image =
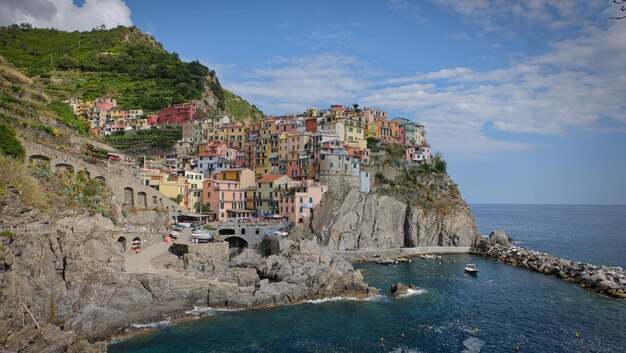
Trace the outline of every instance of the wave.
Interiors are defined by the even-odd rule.
[[[419,295],[423,294],[427,292],[427,290],[423,289],[413,289],[409,288],[407,291],[407,293],[399,295],[397,298],[404,298]]]
[[[185,312],[186,315],[199,315],[203,314],[207,315],[212,315],[217,312],[225,312],[240,311],[245,309],[225,308],[220,308],[202,307],[198,307],[194,306],[194,309],[186,311]]]
[[[373,295],[365,298],[347,297],[338,297],[340,296],[320,299],[310,300],[305,301],[305,303],[315,304],[319,304],[327,302],[344,301],[360,301],[358,302],[377,301],[384,300],[388,297],[381,295]]]
[[[172,324],[169,319],[163,321],[150,323],[143,324],[139,324],[135,323],[130,325],[131,327],[140,329],[147,328],[154,328],[168,326],[172,325]]]

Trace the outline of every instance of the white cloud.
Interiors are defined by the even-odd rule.
[[[131,12],[123,0],[86,0],[82,6],[75,5],[72,0],[3,0],[0,4],[0,24],[4,25],[24,23],[31,23],[34,27],[45,28],[54,28],[71,31],[76,30],[89,30],[103,24],[109,29],[121,25],[128,26],[132,25]]]
[[[286,112],[291,113],[310,106],[323,105],[348,101],[352,102],[363,90],[371,85],[369,71],[365,65],[355,58],[328,53],[324,53],[307,57],[277,58],[266,64],[266,67],[256,69],[239,80],[225,80],[225,86],[254,103],[268,113],[281,114]]]
[[[469,20],[475,22],[480,23],[482,28],[489,31],[498,31],[501,35],[504,30],[510,35],[515,36],[519,31],[528,29],[529,25],[540,26],[549,30],[566,30],[579,29],[587,26],[595,20],[607,20],[608,14],[601,18],[590,18],[590,14],[598,14],[604,9],[609,10],[612,0],[592,1],[562,0],[528,0],[522,1],[500,0],[465,0],[452,2],[448,0],[429,0],[448,11],[459,13]]]
[[[334,54],[322,54],[310,57],[278,58],[265,68],[257,68],[246,78],[227,85],[236,92],[263,108],[266,112],[278,114],[298,112],[309,106],[325,107],[331,104],[359,102],[363,106],[376,106],[426,124],[434,149],[457,155],[480,155],[533,148],[532,144],[505,139],[509,133],[552,135],[565,134],[572,130],[600,131],[597,125],[603,119],[626,123],[626,78],[623,65],[626,60],[626,48],[623,44],[622,22],[612,22],[608,29],[590,28],[576,38],[556,42],[548,52],[500,69],[478,71],[465,67],[448,68],[404,77],[386,78],[357,59]]]

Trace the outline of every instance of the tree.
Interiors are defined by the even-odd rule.
[[[359,108],[359,104],[357,103],[355,103],[352,105],[355,112],[358,113],[362,110],[360,109]]]

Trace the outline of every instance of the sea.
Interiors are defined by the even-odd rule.
[[[207,316],[175,324],[166,322],[156,323],[156,331],[111,343],[108,349],[111,353],[144,353],[259,352],[459,352],[465,353],[490,352],[626,352],[626,299],[607,298],[556,278],[471,255],[449,255],[437,260],[414,259],[412,263],[400,263],[396,265],[359,264],[354,266],[361,270],[368,284],[380,289],[382,295],[366,300],[351,300],[335,298],[270,309],[245,311],[221,311],[199,307],[194,313],[203,312]],[[516,205],[470,204],[481,233],[487,235],[491,230],[501,228],[521,246],[582,262],[626,267],[626,206]],[[418,289],[403,298],[392,299],[389,295],[391,285],[398,282],[416,285]],[[475,263],[479,270],[478,276],[465,275],[463,270],[465,263]]]

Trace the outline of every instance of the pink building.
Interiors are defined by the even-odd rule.
[[[410,162],[419,163],[431,160],[430,150],[429,146],[411,146],[406,149],[406,161]]]
[[[311,210],[319,204],[323,195],[329,188],[325,185],[319,185],[319,183],[309,180],[304,180],[304,181],[292,183],[291,187],[284,193],[282,195],[280,199],[279,211],[282,216],[287,218],[292,222],[297,223],[301,223],[311,215]]]
[[[94,106],[104,110],[111,110],[117,106],[116,101],[115,99],[109,98],[96,98],[94,101]]]
[[[203,110],[203,106],[199,105],[195,103],[186,103],[182,104],[172,105],[162,109],[158,114],[157,125],[181,125],[186,122],[194,120],[194,115],[198,109]]]
[[[235,181],[206,179],[203,183],[203,187],[201,199],[203,205],[210,205],[212,220],[222,221],[228,218],[235,218],[246,217],[250,214],[245,208],[245,191],[241,189],[239,183]]]
[[[387,118],[387,112],[385,111],[368,108],[367,108],[362,111],[362,113],[364,117],[364,121],[367,123],[371,123],[378,120],[386,120]]]

